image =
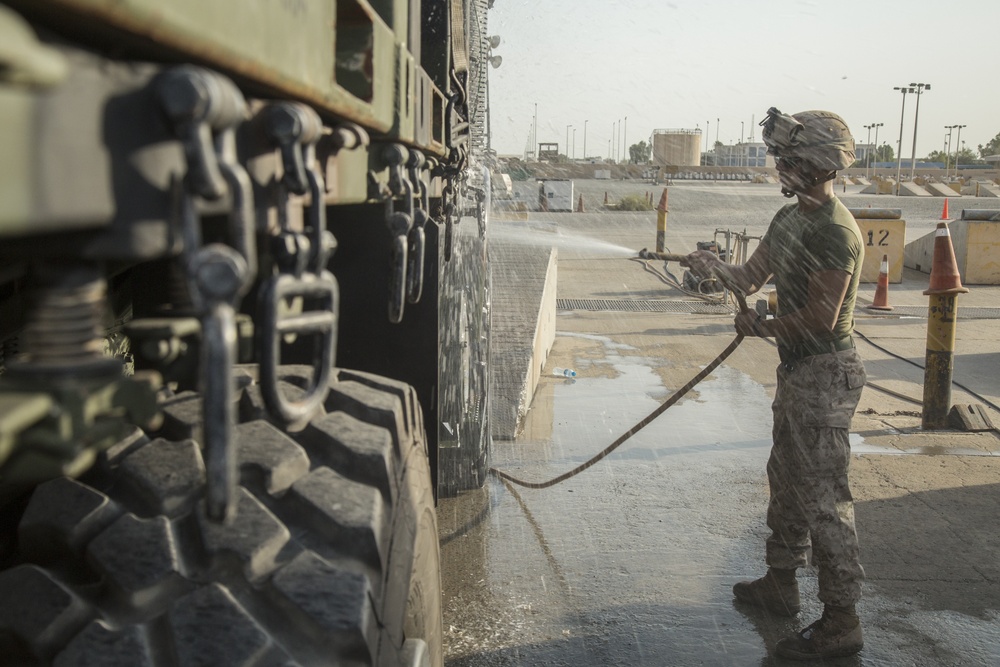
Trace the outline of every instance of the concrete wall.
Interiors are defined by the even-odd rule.
[[[950,224],[949,228],[957,265],[963,285],[1000,285],[1000,222],[958,220]],[[904,266],[929,274],[932,266],[935,232],[931,232],[927,235],[907,244],[904,253]]]
[[[539,383],[540,375],[555,338],[557,271],[557,251],[551,247],[499,242],[495,239],[489,244],[493,274],[493,344],[491,420],[493,436],[498,439],[514,439],[522,427],[524,418]]]

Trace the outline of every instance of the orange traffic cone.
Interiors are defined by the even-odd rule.
[[[668,189],[664,188],[658,205],[656,208],[656,210],[666,213],[668,210]]]
[[[585,212],[584,203],[582,194],[580,195],[579,196],[578,203],[577,212]]]
[[[948,198],[945,199],[941,216],[940,220],[949,220],[949,207]]]
[[[876,287],[875,297],[873,303],[867,307],[873,310],[879,310],[888,311],[894,309],[888,302],[888,260],[887,255],[883,255]]]
[[[922,293],[926,295],[938,295],[967,293],[969,290],[961,285],[960,276],[947,222],[939,222],[936,229],[932,263],[929,281],[929,288]]]

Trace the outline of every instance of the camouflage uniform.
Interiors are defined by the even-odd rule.
[[[770,267],[778,292],[778,317],[806,306],[810,274],[827,269],[843,270],[852,275],[835,327],[825,338],[807,341],[778,339],[782,363],[777,370],[777,388],[773,408],[773,445],[767,469],[771,495],[766,523],[772,532],[766,543],[766,563],[776,569],[794,569],[806,565],[811,546],[813,563],[819,568],[819,599],[830,606],[849,606],[859,600],[864,572],[859,563],[859,552],[854,522],[853,501],[848,482],[850,451],[848,430],[866,379],[863,363],[853,346],[853,313],[864,254],[860,230],[849,211],[835,197],[818,209],[804,214],[795,203],[778,211],[764,239],[770,246]]]
[[[766,544],[766,561],[769,566],[780,569],[792,569],[805,566],[810,545],[813,561],[819,571],[819,599],[826,604],[846,607],[860,599],[864,573],[859,561],[859,551],[854,522],[853,501],[848,482],[850,451],[848,429],[865,381],[865,372],[857,350],[849,350],[807,357],[778,367],[776,396],[773,405],[773,445],[767,467],[771,496],[767,514],[767,525],[773,531]]]

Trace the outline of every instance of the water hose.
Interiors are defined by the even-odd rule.
[[[490,474],[514,484],[531,489],[546,489],[575,476],[591,467],[608,456],[625,442],[654,420],[661,414],[676,403],[687,393],[718,367],[740,345],[745,336],[738,333],[731,343],[711,362],[688,382],[669,397],[666,401],[620,436],[603,450],[579,466],[550,480],[542,482],[533,482],[519,479],[496,468],[490,468]],[[661,259],[668,261],[679,261],[686,256],[663,253],[654,253],[644,250],[639,255],[644,258]],[[737,299],[741,312],[748,310],[745,298],[741,292],[730,287]]]

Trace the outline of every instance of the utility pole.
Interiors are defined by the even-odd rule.
[[[537,162],[537,103],[534,103],[533,129],[532,132],[532,147],[531,151]]]
[[[902,104],[901,115],[900,132],[898,144],[897,159],[896,192],[894,193],[898,196],[900,192],[901,166],[901,157],[904,117],[905,115],[905,100],[906,94],[915,92],[915,89],[907,87],[894,87],[893,89],[902,93]]]
[[[624,121],[623,146],[622,144],[623,152],[623,156],[627,164],[629,157],[627,153],[627,116],[625,116]]]
[[[868,130],[866,151],[866,179],[870,178],[869,174],[871,147],[871,130],[874,126],[874,123],[869,125],[863,125],[863,129],[864,128]]]
[[[885,124],[880,122],[872,125],[875,129],[875,163],[872,174],[873,176],[877,175],[878,145],[878,136],[879,128]]]
[[[590,121],[585,119],[584,130],[583,154],[583,159],[586,160],[587,158],[587,123]]]
[[[744,153],[746,149],[744,143],[744,137],[745,125],[744,121],[741,121],[741,130],[740,149],[740,153],[738,157],[739,164],[740,168],[744,166]]]
[[[569,130],[574,126],[570,125],[566,125],[566,142],[565,146],[566,154],[567,158],[569,158]]]
[[[948,178],[950,174],[950,151],[952,132],[956,125],[949,125],[944,128],[949,130],[947,137],[947,142],[945,150],[946,156],[946,172],[945,177]]]
[[[620,117],[618,120],[618,137],[615,141],[615,162],[622,162],[622,122]]]
[[[966,127],[966,125],[956,125],[953,127],[957,128],[958,132],[956,139],[956,158],[955,165],[956,173],[955,175],[957,180],[959,175],[958,172],[961,144],[960,137],[962,128]]]
[[[916,88],[916,93],[917,97],[915,111],[914,133],[913,140],[913,144],[911,156],[911,162],[910,179],[913,180],[915,173],[915,160],[919,111],[920,96],[924,90],[930,90],[930,84],[918,83],[911,83],[910,86]]]

